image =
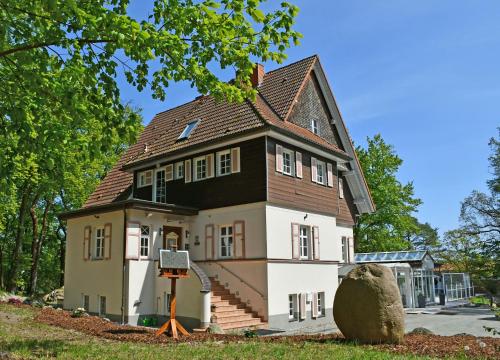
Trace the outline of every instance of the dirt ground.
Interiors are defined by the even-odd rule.
[[[163,334],[157,338],[154,334],[154,329],[115,324],[95,316],[72,318],[69,312],[50,308],[41,309],[34,320],[42,323],[78,331],[86,334],[117,341],[138,342],[152,344],[163,344],[179,342],[197,343],[211,341],[222,343],[250,341],[294,343],[301,342],[334,343],[340,344],[347,342],[340,333],[323,335],[271,336],[249,338],[241,335],[220,335],[204,333],[195,333],[188,337],[182,337],[177,341]],[[359,345],[370,347],[374,349],[403,354],[409,354],[439,357],[456,356],[463,356],[496,359],[500,359],[500,339],[484,337],[465,336],[444,336],[413,334],[405,336],[405,343],[401,345]]]

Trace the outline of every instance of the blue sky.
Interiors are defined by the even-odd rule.
[[[429,222],[443,231],[457,227],[460,201],[474,189],[485,190],[485,182],[489,175],[487,158],[489,154],[488,139],[496,134],[496,127],[500,125],[500,1],[431,0],[337,1],[308,1],[288,0],[301,8],[295,27],[304,35],[300,46],[287,50],[289,63],[313,54],[319,55],[354,143],[364,145],[366,137],[380,133],[404,161],[398,177],[402,182],[413,181],[416,193],[424,202],[416,216],[423,222]],[[149,122],[156,113],[190,100],[196,95],[196,90],[183,83],[171,85],[166,102],[154,101],[146,90],[140,94],[122,81],[122,98],[143,109],[145,123]],[[132,1],[130,12],[133,17],[143,17],[148,9],[141,1]],[[272,69],[279,65],[268,63],[265,68]]]

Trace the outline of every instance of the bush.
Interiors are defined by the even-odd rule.
[[[83,316],[88,316],[87,312],[82,308],[76,308],[78,309],[74,309],[71,314],[71,317],[76,318],[85,317]]]
[[[248,338],[254,338],[258,336],[257,332],[255,331],[257,330],[252,329],[248,329],[244,331],[244,336]]]
[[[12,297],[8,299],[8,303],[11,304],[22,304],[23,302],[20,298]]]

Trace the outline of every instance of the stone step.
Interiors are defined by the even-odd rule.
[[[211,298],[211,302],[215,302],[223,300],[239,300],[238,298],[231,294],[227,294],[225,295],[220,295],[216,296],[212,295]]]
[[[218,317],[227,316],[238,315],[249,314],[254,315],[251,311],[246,309],[247,308],[241,308],[231,307],[233,308],[227,307],[223,307],[218,309],[220,311],[213,311],[211,312],[212,316]]]
[[[266,324],[261,321],[261,320],[257,318],[253,318],[249,320],[239,321],[230,322],[219,324],[221,328],[225,330],[229,329],[248,328],[256,326],[265,326]]]
[[[235,315],[225,315],[225,313],[219,313],[219,314],[213,317],[213,322],[220,324],[236,322],[241,321],[247,321],[255,319],[256,318],[253,318],[251,314],[247,313]]]
[[[246,308],[245,304],[239,303],[241,304],[233,304],[235,305],[227,304],[222,304],[218,303],[220,304],[215,304],[215,305],[212,309],[212,313],[216,313],[223,312],[241,310],[245,310],[246,312]]]
[[[212,301],[212,305],[217,306],[238,305],[242,303],[238,299],[224,300],[221,299],[219,300]]]
[[[222,290],[215,290],[215,292],[212,288],[212,292],[211,292],[213,296],[229,295],[230,293],[230,291],[226,289]]]

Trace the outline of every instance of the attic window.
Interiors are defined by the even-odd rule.
[[[187,124],[185,128],[179,137],[178,140],[183,140],[188,138],[191,134],[198,124],[200,120],[198,119]]]

